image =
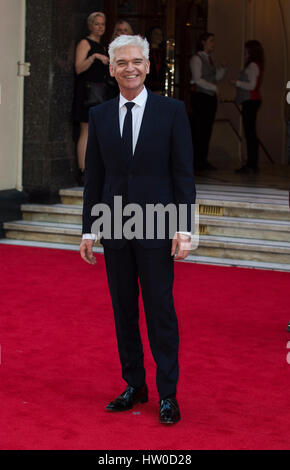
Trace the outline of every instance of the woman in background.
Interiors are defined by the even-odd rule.
[[[263,48],[260,42],[256,40],[250,40],[245,43],[245,64],[244,68],[241,72],[239,80],[231,80],[231,84],[237,87],[237,95],[236,102],[242,106],[242,113],[243,125],[247,146],[247,163],[235,172],[237,173],[246,174],[258,172],[258,153],[259,143],[256,130],[257,113],[261,105],[261,95],[260,90],[264,68],[264,53]]]
[[[99,102],[106,99],[105,94],[102,95],[102,86],[105,85],[109,72],[108,68],[109,60],[107,52],[105,48],[101,43],[101,39],[105,31],[106,18],[103,12],[94,12],[89,16],[87,21],[89,30],[89,35],[78,43],[76,50],[75,67],[77,77],[75,103],[75,120],[80,123],[80,133],[77,145],[77,150],[79,173],[78,182],[83,185],[83,176],[85,164],[85,157],[88,135],[89,107],[97,104],[90,96],[93,90],[94,84],[98,84],[99,88]]]
[[[122,35],[132,35],[134,34],[133,30],[131,26],[127,21],[121,19],[117,21],[115,25],[113,35],[111,41]]]
[[[191,117],[194,152],[194,157],[196,170],[215,170],[215,168],[208,160],[209,145],[217,108],[217,98],[219,95],[219,90],[216,83],[224,77],[226,70],[225,65],[217,69],[213,61],[212,57],[215,47],[215,39],[214,34],[206,32],[202,34],[199,39],[198,48],[198,52],[191,58],[190,65],[192,76],[192,81],[194,85],[191,97],[191,106],[192,112]]]

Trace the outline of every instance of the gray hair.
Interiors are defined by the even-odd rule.
[[[115,54],[116,50],[126,46],[136,46],[141,48],[144,57],[147,61],[149,58],[149,44],[146,38],[143,38],[139,35],[122,35],[113,40],[109,46],[109,50],[110,64],[113,64],[115,58]]]

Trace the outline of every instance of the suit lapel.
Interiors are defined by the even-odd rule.
[[[120,146],[121,138],[120,130],[119,111],[119,97],[118,97],[113,100],[112,99],[112,104],[113,110],[112,108],[112,113],[110,113],[110,116],[112,116],[112,122],[110,127],[112,128],[112,132],[114,139],[118,140],[118,142]]]
[[[140,149],[144,147],[150,138],[150,132],[152,128],[153,123],[154,111],[155,99],[154,101],[155,95],[148,89],[148,96],[144,112],[140,130],[134,153],[133,160],[133,164],[137,159],[140,153]]]
[[[120,149],[120,153],[123,158],[124,163],[128,166],[133,165],[137,160],[140,153],[140,149],[146,147],[146,143],[150,137],[151,132],[154,119],[155,99],[155,95],[148,89],[148,96],[139,133],[138,139],[136,145],[134,155],[132,159],[127,156],[125,149],[121,136],[120,128],[119,109],[119,96],[112,101],[112,111],[110,114],[112,121],[110,125],[111,129],[110,140],[114,147],[115,148]]]
[[[119,106],[119,96],[113,100],[112,101],[112,111],[110,114],[112,120],[109,126],[111,128],[110,141],[110,147],[111,145],[116,149],[120,151],[118,151],[119,157],[123,159],[124,164],[128,165],[128,157],[126,154],[125,147],[122,140],[121,135],[120,129]]]

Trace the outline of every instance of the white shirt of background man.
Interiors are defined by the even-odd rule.
[[[202,58],[198,55],[202,55],[209,63],[211,57],[203,51],[202,51],[192,57],[190,61],[190,66],[192,77],[191,83],[196,84],[205,89],[216,92],[217,87],[215,84],[211,83],[206,80],[202,78]],[[226,72],[226,68],[221,67],[216,69],[216,81],[222,80]]]

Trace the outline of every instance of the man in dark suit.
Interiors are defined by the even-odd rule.
[[[155,95],[144,87],[144,82],[150,68],[148,42],[139,36],[121,36],[112,42],[109,49],[111,75],[117,80],[120,90],[120,96],[91,109],[90,115],[88,145],[86,155],[83,218],[83,238],[80,249],[82,258],[91,265],[97,263],[92,250],[95,236],[92,227],[97,217],[91,213],[94,205],[105,202],[112,210],[112,220],[114,224],[114,196],[122,196],[124,206],[135,203],[145,210],[148,204],[173,204],[177,209],[182,203],[190,215],[195,201],[195,189],[193,173],[193,156],[191,132],[184,104],[180,101]],[[190,217],[186,226],[181,233],[178,228],[174,237],[168,231],[167,224],[164,238],[157,237],[155,229],[153,238],[146,237],[127,239],[123,233],[120,238],[114,235],[102,237],[108,281],[114,313],[118,346],[123,378],[127,383],[127,389],[107,406],[108,411],[124,411],[130,409],[137,403],[148,402],[148,390],[146,385],[142,343],[140,339],[138,302],[140,282],[150,345],[157,368],[156,381],[160,399],[160,423],[171,424],[180,421],[180,412],[176,397],[178,376],[178,326],[172,294],[174,272],[174,260],[184,259],[189,255],[191,223]],[[129,219],[123,218],[122,223]]]

